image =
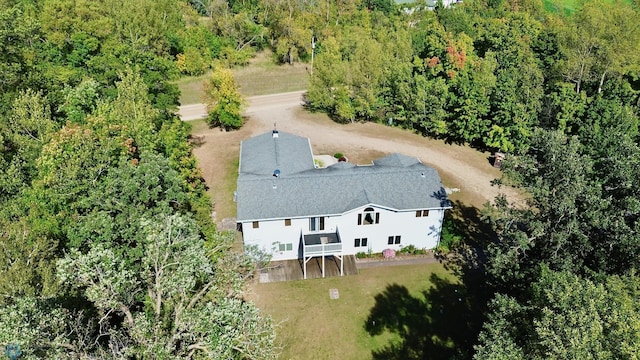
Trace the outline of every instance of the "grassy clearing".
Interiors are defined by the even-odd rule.
[[[451,298],[451,294],[458,295],[458,284],[454,277],[439,264],[414,265],[363,269],[359,275],[343,277],[253,285],[250,297],[264,313],[270,314],[279,326],[276,333],[282,345],[281,359],[364,359],[372,357],[372,350],[382,354],[393,353],[409,346],[415,336],[425,341],[434,343],[433,350],[447,356],[447,349],[455,345],[447,335],[455,331],[460,324],[455,321],[456,312],[450,305],[458,305]],[[329,299],[329,291],[332,287],[338,289],[340,298],[336,300]],[[437,319],[450,309],[452,318],[441,321]],[[439,334],[445,334],[445,338],[439,338]]]
[[[204,82],[208,77],[210,73],[208,73],[203,75],[195,77],[184,77],[176,81],[176,86],[177,85],[181,93],[180,98],[180,104],[184,105],[189,104],[201,103],[204,102],[203,96],[204,92]]]
[[[225,167],[222,193],[227,194],[233,194],[237,187],[239,160],[239,153],[227,161],[225,161]],[[226,196],[218,199],[216,209],[220,218],[225,218],[236,217],[236,204],[233,199],[233,196]]]
[[[554,13],[557,13],[561,11],[566,14],[570,14],[574,12],[579,8],[581,0],[544,0],[544,6],[546,11]]]
[[[189,121],[191,128],[191,135],[203,143],[197,144],[194,149],[194,153],[198,159],[200,168],[203,172],[203,177],[207,180],[208,190],[214,204],[217,221],[236,216],[236,204],[233,199],[233,193],[236,188],[238,173],[239,156],[238,145],[245,134],[239,131],[227,133],[223,133],[218,129],[210,129],[204,120]],[[211,156],[214,150],[217,156]]]
[[[253,96],[295,91],[307,89],[308,84],[308,79],[309,75],[308,71],[309,65],[305,64],[297,63],[293,65],[278,65],[273,62],[271,52],[265,51],[256,56],[247,67],[239,68],[233,70],[236,81],[240,88],[240,92],[245,96]]]
[[[561,11],[568,16],[578,10],[585,1],[586,0],[544,0],[544,7],[548,12],[557,13]],[[632,4],[634,0],[621,0],[622,3]],[[614,2],[617,0],[605,0],[608,2]]]
[[[247,97],[251,96],[262,95],[303,90],[308,87],[309,65],[297,63],[293,65],[278,65],[273,62],[272,56],[270,51],[265,51],[260,53],[252,60],[248,66],[233,69],[234,76],[242,94]],[[210,73],[195,77],[184,77],[176,82],[181,92],[180,103],[184,105],[203,102],[204,84]]]
[[[203,133],[209,129],[209,127],[205,120],[206,119],[201,119],[197,120],[194,120],[186,122],[190,125],[190,131],[191,135],[196,135]]]

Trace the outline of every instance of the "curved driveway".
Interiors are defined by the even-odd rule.
[[[520,198],[512,188],[499,188],[491,185],[491,181],[500,176],[500,172],[488,164],[487,153],[481,153],[469,147],[445,143],[439,140],[430,139],[403,129],[372,123],[361,123],[339,124],[332,121],[325,116],[310,114],[302,109],[302,97],[304,91],[258,96],[248,98],[249,105],[245,113],[248,118],[246,125],[236,134],[245,138],[269,131],[276,126],[279,130],[292,133],[309,138],[314,149],[333,150],[347,154],[372,150],[383,154],[397,152],[416,157],[423,162],[438,169],[447,186],[460,189],[462,197],[471,205],[479,207],[487,201],[491,201],[500,193],[506,193],[511,200]],[[183,120],[188,120],[206,117],[206,110],[203,104],[181,106],[179,113]]]

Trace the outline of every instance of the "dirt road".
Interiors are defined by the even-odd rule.
[[[339,124],[332,121],[326,115],[309,113],[302,108],[302,91],[253,97],[248,99],[249,105],[246,111],[247,121],[242,130],[231,132],[223,132],[218,129],[201,128],[195,130],[195,135],[202,137],[203,145],[194,150],[216,203],[216,197],[229,195],[217,193],[229,191],[221,187],[222,174],[230,168],[222,162],[230,157],[237,160],[240,140],[274,129],[274,124],[279,130],[310,138],[314,154],[332,154],[339,152],[344,154],[353,162],[362,164],[389,153],[396,152],[417,157],[424,163],[437,168],[447,187],[461,189],[451,197],[468,205],[479,207],[487,201],[493,200],[500,191],[513,199],[518,198],[512,189],[492,187],[491,181],[500,176],[500,172],[488,163],[488,153],[482,153],[465,146],[446,144],[442,141],[430,139],[403,129],[372,123],[361,123]],[[203,112],[203,105],[196,104],[181,108],[180,115],[184,114],[185,120]]]
[[[249,108],[246,115],[249,115],[257,110],[262,111],[272,108],[280,108],[301,105],[302,103],[301,99],[305,91],[299,91],[295,92],[283,93],[249,97]],[[206,118],[207,114],[206,105],[201,103],[185,105],[179,107],[178,114],[183,121],[188,121]]]
[[[180,106],[179,109],[178,114],[183,121],[188,121],[202,119],[207,117],[207,112],[205,104],[197,103],[199,104],[192,104]]]

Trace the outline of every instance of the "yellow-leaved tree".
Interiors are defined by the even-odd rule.
[[[210,127],[220,127],[226,130],[240,128],[243,124],[243,118],[241,114],[245,101],[240,92],[231,70],[217,66],[212,73],[210,78],[205,84],[205,95],[207,103],[208,116],[207,121]]]

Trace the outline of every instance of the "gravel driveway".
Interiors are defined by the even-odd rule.
[[[237,159],[241,140],[272,130],[275,126],[279,130],[310,138],[314,154],[331,154],[340,152],[356,163],[369,162],[373,159],[389,153],[397,152],[418,158],[424,163],[434,167],[438,170],[446,187],[459,188],[461,192],[451,195],[452,199],[479,208],[487,201],[491,201],[500,193],[505,193],[510,200],[520,199],[517,192],[510,188],[500,188],[491,185],[491,181],[500,176],[500,171],[492,167],[488,161],[489,154],[479,152],[469,147],[452,144],[446,144],[440,140],[433,140],[400,128],[373,123],[358,123],[340,124],[332,121],[326,115],[310,113],[302,108],[302,91],[253,97],[249,98],[249,105],[245,113],[247,120],[244,126],[238,131],[228,132],[203,127],[193,132],[203,143],[194,150],[204,177],[208,184],[215,204],[226,203],[230,196],[223,183],[226,171],[237,171],[234,164],[229,165],[229,159]],[[198,107],[191,105],[188,110],[195,113],[203,113]]]

